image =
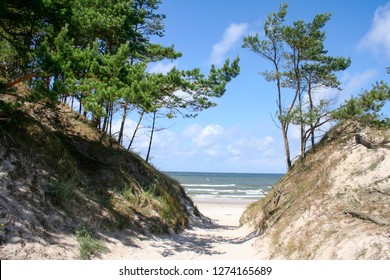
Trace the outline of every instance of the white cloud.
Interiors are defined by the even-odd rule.
[[[260,137],[253,135],[242,135],[239,139],[235,141],[227,147],[227,150],[231,155],[236,157],[236,159],[250,158],[250,159],[263,157],[264,156],[270,156],[274,154],[274,150],[272,148],[271,144],[275,142],[274,138],[270,136]]]
[[[283,171],[284,166],[283,157],[283,150],[278,147],[280,143],[274,136],[264,135],[260,132],[255,134],[236,126],[232,126],[226,127],[219,124],[209,124],[205,125],[195,124],[191,124],[179,131],[175,131],[169,128],[155,133],[151,153],[151,163],[164,170],[221,171],[255,172]],[[150,120],[146,117],[133,145],[136,152],[145,157],[149,141],[149,128],[145,127]],[[127,147],[130,137],[135,129],[137,114],[130,114],[126,122],[124,144]],[[113,124],[113,131],[119,130],[120,124],[119,118]]]
[[[200,133],[203,127],[197,124],[193,124],[186,127],[183,131],[182,135],[187,138],[191,138],[194,137]]]
[[[232,23],[225,31],[222,40],[217,43],[213,45],[212,51],[210,57],[210,62],[213,64],[218,64],[222,63],[226,54],[244,34],[248,28],[249,25],[245,23],[241,23],[237,24],[236,23]]]
[[[301,138],[300,131],[300,127],[296,125],[290,125],[289,128],[288,133],[288,137],[292,140],[300,140]]]
[[[149,73],[159,73],[166,74],[175,67],[177,66],[177,63],[175,62],[166,63],[162,62],[159,62],[152,64],[148,70]]]
[[[178,90],[174,92],[173,91],[173,96],[166,96],[164,99],[168,102],[172,100],[174,95],[175,97],[178,98],[184,101],[189,102],[194,100],[193,95],[188,92],[182,90]]]
[[[261,136],[247,132],[238,127],[230,127],[226,128],[216,124],[211,124],[204,126],[202,126],[195,124],[184,129],[182,135],[184,139],[190,140],[192,145],[188,148],[192,151],[191,155],[200,158],[208,157],[213,158],[221,162],[231,162],[238,163],[256,160],[263,158],[267,158],[271,159],[276,153],[274,147],[275,139],[271,136]]]
[[[362,39],[359,44],[359,48],[370,49],[377,53],[381,53],[384,52],[389,59],[390,57],[390,31],[389,33],[390,27],[390,2],[385,5],[378,8],[375,12],[370,29],[365,35]]]
[[[355,73],[354,74],[346,73],[345,74],[342,80],[342,84],[341,86],[343,89],[341,96],[343,100],[347,99],[353,95],[355,95],[359,93],[363,90],[368,88],[370,81],[372,81],[377,74],[376,70],[370,69],[372,70],[367,70],[363,72]]]
[[[226,135],[226,133],[222,127],[222,126],[214,124],[210,124],[203,128],[192,140],[192,142],[197,146],[195,147],[204,148],[211,148],[214,146],[218,145],[218,142],[223,139]]]

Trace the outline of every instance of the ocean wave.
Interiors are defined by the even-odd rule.
[[[261,198],[265,196],[264,195],[260,195],[256,196],[252,195],[228,195],[210,194],[199,194],[195,195],[193,194],[189,196],[191,196],[195,198],[215,198],[238,199],[247,199],[256,200]]]
[[[237,185],[235,184],[180,184],[184,187],[234,187]]]
[[[259,198],[264,196],[264,194],[263,193],[255,191],[243,190],[219,190],[215,189],[211,190],[212,189],[204,190],[199,189],[197,190],[193,189],[191,190],[187,190],[187,194],[191,196],[198,197],[206,196],[209,197],[223,197],[230,198],[238,197]]]
[[[250,195],[257,195],[264,194],[259,190],[245,190],[246,193]]]
[[[199,188],[187,188],[186,191],[189,192],[206,192],[204,193],[213,192],[228,193],[243,192],[243,193],[247,191],[248,190],[238,189],[220,189],[214,188],[216,189],[209,188],[205,189]]]

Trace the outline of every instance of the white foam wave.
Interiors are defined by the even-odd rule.
[[[230,199],[228,198],[235,199],[252,199],[256,200],[261,198],[265,196],[261,195],[256,196],[252,195],[225,195],[215,194],[211,193],[213,194],[207,194],[191,195],[192,197],[203,198],[225,198]]]
[[[184,187],[234,187],[237,185],[233,184],[180,184]]]

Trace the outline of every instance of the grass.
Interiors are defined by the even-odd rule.
[[[127,186],[126,186],[119,192],[121,196],[125,199],[130,201],[134,201],[136,198],[132,190],[133,189]]]
[[[162,198],[161,200],[160,209],[159,211],[162,218],[166,221],[168,225],[174,227],[172,228],[177,228],[181,226],[187,226],[189,221],[185,211],[180,211],[180,206],[176,200],[173,196],[169,194],[165,194]]]
[[[271,241],[273,246],[276,247],[279,245],[281,237],[281,235],[284,229],[287,225],[286,223],[282,223],[282,224],[275,228],[274,229],[272,233],[272,237]]]
[[[286,256],[287,258],[291,257],[292,254],[298,250],[298,246],[295,241],[294,239],[289,239],[286,248],[287,246],[286,251],[287,249]]]
[[[92,235],[90,231],[84,226],[83,226],[77,231],[76,232],[76,238],[80,245],[79,252],[79,258],[83,260],[86,260],[92,258],[90,257],[104,251],[106,247],[104,245],[102,242],[92,237]]]
[[[364,256],[365,258],[367,252],[367,248],[362,248],[358,253],[357,252],[356,259],[364,259]]]
[[[129,180],[131,184],[124,187],[116,189],[112,194],[110,201],[110,206],[120,214],[120,220],[116,219],[121,229],[122,228],[127,225],[134,215],[139,215],[150,218],[150,223],[147,223],[147,227],[152,233],[159,234],[167,233],[171,230],[176,231],[180,228],[184,227],[188,225],[188,221],[187,213],[180,204],[173,190],[166,190],[164,185],[162,185],[158,182],[154,183],[146,182],[139,183],[134,180]]]
[[[51,200],[55,205],[60,206],[64,208],[70,203],[70,201],[74,199],[76,194],[76,190],[79,186],[79,182],[75,177],[67,179],[62,178],[53,180],[48,184],[48,189],[46,192],[46,194]]]
[[[384,162],[385,156],[382,154],[379,158],[370,165],[369,169],[370,171],[374,171],[380,164],[383,160]]]
[[[181,200],[187,200],[184,192],[175,181],[156,170],[136,155],[123,149],[117,144],[110,142],[106,136],[90,126],[89,122],[65,106],[59,104],[54,108],[48,108],[40,104],[32,104],[25,102],[22,108],[0,120],[0,137],[5,139],[6,143],[16,149],[35,165],[37,170],[44,170],[41,187],[45,192],[45,196],[53,210],[65,210],[68,217],[70,217],[63,226],[73,228],[75,224],[80,224],[88,218],[93,217],[87,227],[94,232],[100,228],[113,230],[127,228],[144,231],[152,228],[165,232],[176,231],[188,225],[188,214]]]
[[[333,259],[342,258],[336,246],[350,246],[343,242],[353,234],[351,225],[360,224],[360,220],[351,219],[343,213],[345,209],[350,208],[369,213],[383,218],[388,216],[388,195],[377,191],[369,186],[363,186],[355,177],[370,175],[371,171],[377,174],[382,171],[386,155],[377,153],[372,150],[361,149],[367,153],[357,154],[363,152],[356,148],[354,139],[355,131],[347,127],[350,131],[343,127],[342,131],[336,130],[327,137],[317,149],[315,153],[309,153],[305,159],[295,163],[292,169],[281,180],[268,195],[255,204],[249,206],[241,220],[247,222],[254,220],[258,221],[257,230],[264,229],[262,232],[264,240],[268,240],[271,258],[289,258],[311,259],[319,256]],[[350,161],[350,153],[354,156],[359,156],[354,164],[355,169],[345,168],[345,172],[356,180],[349,184],[338,181],[332,175],[333,170],[342,170],[344,161]],[[359,248],[356,253],[356,259],[381,258],[385,255],[384,244],[379,243],[368,250]],[[370,183],[380,191],[387,188],[388,181],[387,177],[377,182]],[[372,225],[372,230],[384,230]],[[387,174],[379,174],[377,178],[381,178]],[[370,256],[372,249],[376,255]],[[300,224],[302,217],[304,224]],[[335,248],[332,254],[332,247]]]

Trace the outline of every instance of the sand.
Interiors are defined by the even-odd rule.
[[[243,226],[239,227],[239,220],[242,213],[251,201],[242,200],[202,199],[195,199],[194,201],[198,208],[203,214],[211,219],[211,223],[207,224],[197,224],[179,234],[168,236],[149,237],[141,236],[129,236],[127,232],[122,232],[115,236],[109,237],[107,244],[107,253],[100,255],[99,259],[107,259],[118,260],[122,259],[143,260],[173,259],[178,260],[207,259],[218,260],[254,259],[258,257],[258,252],[254,246],[254,236],[250,228]]]

